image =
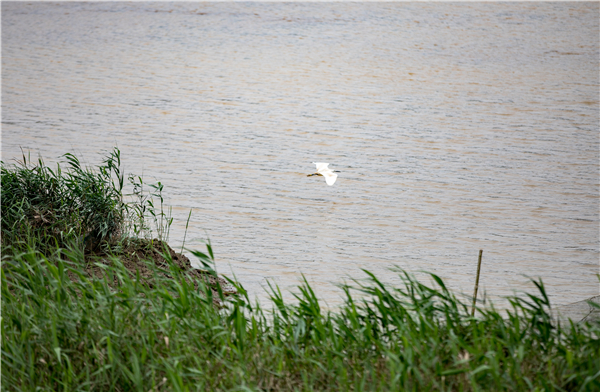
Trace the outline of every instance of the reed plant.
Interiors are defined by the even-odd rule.
[[[35,227],[20,230],[18,213],[12,212],[9,236],[4,238],[4,214],[3,210],[1,287],[2,301],[1,391],[458,391],[600,391],[600,325],[588,323],[563,325],[551,316],[552,310],[542,282],[536,280],[537,292],[523,297],[509,297],[509,311],[502,312],[489,305],[471,316],[469,306],[447,289],[442,279],[433,274],[428,285],[404,271],[395,270],[403,283],[396,287],[386,285],[367,270],[365,279],[342,285],[344,304],[334,310],[325,310],[306,279],[296,289],[294,302],[286,302],[278,286],[271,286],[269,304],[253,303],[240,283],[230,280],[240,295],[230,297],[194,281],[165,253],[169,275],[148,261],[155,274],[152,286],[126,268],[118,254],[90,259],[76,236],[43,242]],[[206,252],[192,251],[209,273],[216,274],[214,255],[209,241]],[[102,279],[90,279],[83,266],[92,262],[104,271]],[[52,215],[56,230],[45,228],[46,235],[54,236],[69,225]],[[85,226],[83,218],[76,215],[80,233],[91,233],[96,226]],[[22,212],[32,215],[28,202],[23,202]],[[224,306],[214,307],[214,294]],[[48,172],[50,185],[57,174]],[[31,246],[13,246],[14,240]],[[38,190],[50,194],[55,190]]]
[[[46,165],[40,157],[36,164],[23,154],[23,160],[12,166],[2,164],[1,170],[2,192],[2,243],[14,246],[47,249],[63,246],[70,241],[77,240],[88,243],[92,247],[117,235],[123,227],[125,207],[122,201],[123,175],[120,171],[120,152],[115,148],[96,170],[83,167],[78,158],[71,154],[65,154],[68,170],[64,171],[59,163],[54,171]]]
[[[2,206],[2,246],[11,245],[5,249],[36,249],[42,252],[52,251],[74,241],[82,244],[90,251],[98,250],[100,246],[114,245],[130,237],[152,237],[155,233],[160,241],[167,241],[172,219],[169,209],[165,210],[162,183],[150,184],[151,191],[146,191],[142,177],[132,175],[128,177],[133,190],[131,194],[124,194],[124,174],[121,167],[121,154],[119,148],[113,148],[97,167],[84,167],[75,155],[68,153],[64,155],[64,165],[58,164],[54,170],[44,164],[42,159],[32,162],[31,157],[23,154],[22,160],[12,165],[1,163]],[[147,222],[151,216],[155,231]],[[155,208],[155,198],[161,201]],[[131,200],[125,200],[128,195]]]

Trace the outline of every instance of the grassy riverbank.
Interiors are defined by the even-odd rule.
[[[206,268],[204,272],[191,271],[180,255],[166,246],[170,218],[163,208],[160,183],[145,193],[142,178],[130,176],[135,194],[129,203],[123,200],[124,177],[120,168],[120,156],[117,149],[95,170],[81,167],[76,157],[67,154],[68,170],[51,170],[41,163],[2,167],[2,390],[11,391],[341,391],[426,391],[531,390],[584,391],[600,390],[600,330],[598,325],[559,325],[550,316],[551,309],[542,282],[536,282],[539,291],[524,298],[510,298],[511,310],[506,314],[483,308],[472,318],[467,304],[448,291],[441,279],[432,274],[432,286],[424,285],[400,270],[404,285],[390,288],[368,273],[368,281],[344,287],[346,301],[335,313],[322,310],[314,292],[306,282],[300,286],[295,304],[285,303],[277,288],[273,288],[268,310],[251,303],[242,287],[232,282],[239,294],[227,296],[223,281],[216,276],[211,246],[195,254]]]

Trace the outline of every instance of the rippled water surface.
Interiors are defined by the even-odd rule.
[[[439,274],[454,290],[471,293],[479,248],[484,250],[481,284],[491,298],[531,289],[527,277],[542,277],[555,304],[574,302],[599,293],[598,96],[599,3],[277,3],[78,3],[2,2],[2,159],[6,162],[21,155],[20,147],[52,164],[71,151],[91,164],[99,163],[104,152],[119,145],[126,170],[163,183],[175,218],[170,244],[180,246],[189,209],[193,209],[186,244],[199,249],[207,235],[212,239],[220,272],[234,274],[256,298],[267,298],[263,288],[269,280],[288,291],[300,281],[302,272],[331,307],[339,303],[338,283],[349,277],[364,278],[363,267],[390,282],[398,281],[387,269],[396,265],[418,274],[423,270]],[[313,161],[327,162],[341,172],[334,186],[328,187],[322,177],[305,177],[314,170]]]

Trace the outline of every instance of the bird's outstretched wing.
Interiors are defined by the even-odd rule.
[[[324,177],[326,181],[327,185],[332,186],[335,182],[337,178],[337,174],[330,170],[325,170],[327,171],[322,171],[321,173]]]
[[[323,173],[321,172],[329,170],[328,167],[329,163],[322,163],[314,162],[312,163],[316,165],[316,168],[318,173]]]

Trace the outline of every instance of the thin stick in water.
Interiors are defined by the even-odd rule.
[[[477,270],[476,280],[474,289],[473,300],[471,315],[472,316],[474,316],[476,301],[478,289],[480,273],[482,257],[483,250],[480,250],[479,253],[478,265]]]

